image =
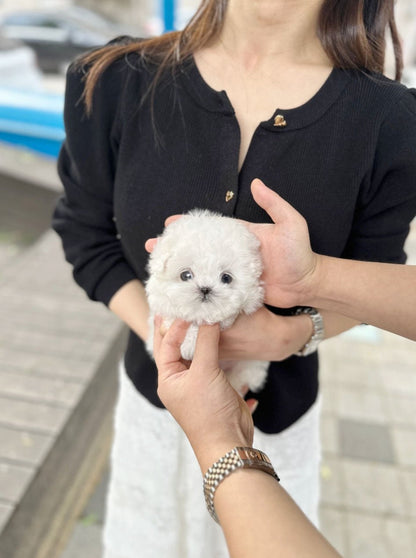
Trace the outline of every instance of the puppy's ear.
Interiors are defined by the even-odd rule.
[[[242,308],[243,312],[249,315],[256,311],[263,305],[264,297],[264,289],[262,284],[259,283],[251,289],[246,295]]]
[[[263,267],[262,262],[258,254],[255,254],[255,256],[249,264],[249,269],[251,273],[254,277],[258,278],[262,275]]]
[[[151,255],[149,261],[149,271],[151,275],[161,275],[165,273],[169,259],[171,258],[171,253],[164,251],[158,251],[155,249]]]

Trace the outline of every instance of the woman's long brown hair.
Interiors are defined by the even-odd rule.
[[[386,36],[390,30],[394,50],[396,67],[396,80],[400,79],[403,67],[402,50],[395,21],[394,10],[395,0],[324,0],[320,13],[317,32],[325,51],[335,67],[346,69],[356,69],[383,73],[385,64]],[[158,70],[153,81],[154,85],[166,69],[172,69],[191,56],[197,50],[212,43],[220,35],[228,0],[202,0],[197,12],[183,30],[138,42],[106,46],[92,52],[81,58],[80,63],[89,67],[86,76],[84,98],[87,110],[91,111],[94,88],[102,72],[116,60],[130,53],[139,53],[146,60],[150,60],[158,64]]]

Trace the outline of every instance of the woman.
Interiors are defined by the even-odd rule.
[[[83,62],[69,71],[65,113],[67,138],[59,159],[59,171],[66,191],[55,212],[54,227],[62,237],[67,259],[74,265],[74,277],[92,299],[102,301],[132,328],[121,374],[105,535],[106,558],[140,556],[211,557],[227,555],[221,534],[207,515],[200,495],[199,476],[191,451],[178,426],[163,409],[156,393],[157,373],[143,346],[147,333],[147,307],[142,284],[146,277],[144,241],[161,232],[165,217],[199,206],[253,222],[265,222],[268,216],[252,200],[249,183],[257,176],[288,200],[307,219],[313,250],[326,255],[397,262],[404,261],[403,245],[416,204],[415,173],[416,118],[414,93],[378,74],[383,70],[386,28],[391,28],[397,56],[397,78],[401,68],[400,48],[394,23],[393,0],[375,1],[292,0],[206,0],[183,32],[139,43],[123,39],[84,58]],[[278,470],[284,486],[313,521],[317,521],[319,451],[317,343],[322,338],[322,319],[326,337],[334,336],[357,322],[327,311],[311,314],[264,307],[250,317],[242,317],[221,336],[220,357],[272,360],[266,388],[256,396],[260,403],[255,415],[255,444],[267,453]]]

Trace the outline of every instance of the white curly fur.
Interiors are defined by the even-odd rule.
[[[149,278],[145,285],[150,309],[150,331],[153,332],[153,320],[155,315],[162,315],[169,326],[177,317],[192,323],[181,347],[182,357],[189,360],[193,357],[198,328],[202,324],[219,323],[222,329],[230,327],[240,313],[251,314],[263,305],[264,291],[261,280],[262,266],[258,240],[241,222],[206,210],[193,210],[167,227],[159,238],[148,262]],[[247,385],[252,391],[260,389],[264,384],[269,363],[262,361],[221,362],[234,388],[241,392],[242,386]],[[146,346],[152,354],[153,336],[152,332]],[[183,272],[187,272],[187,280],[180,279]]]

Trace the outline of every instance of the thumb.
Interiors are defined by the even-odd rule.
[[[286,220],[298,212],[287,202],[275,192],[266,186],[261,180],[256,178],[251,182],[251,189],[253,197],[257,204],[268,213],[275,224]]]
[[[205,373],[219,368],[218,355],[218,349],[220,333],[220,328],[218,324],[212,325],[204,325],[200,326],[196,343],[192,365],[200,369],[202,373]]]
[[[149,238],[145,243],[145,248],[148,253],[152,253],[158,241],[158,239],[156,238]]]
[[[169,217],[165,220],[165,225],[166,227],[173,223],[174,222],[180,219],[183,216],[180,214],[176,214]]]

